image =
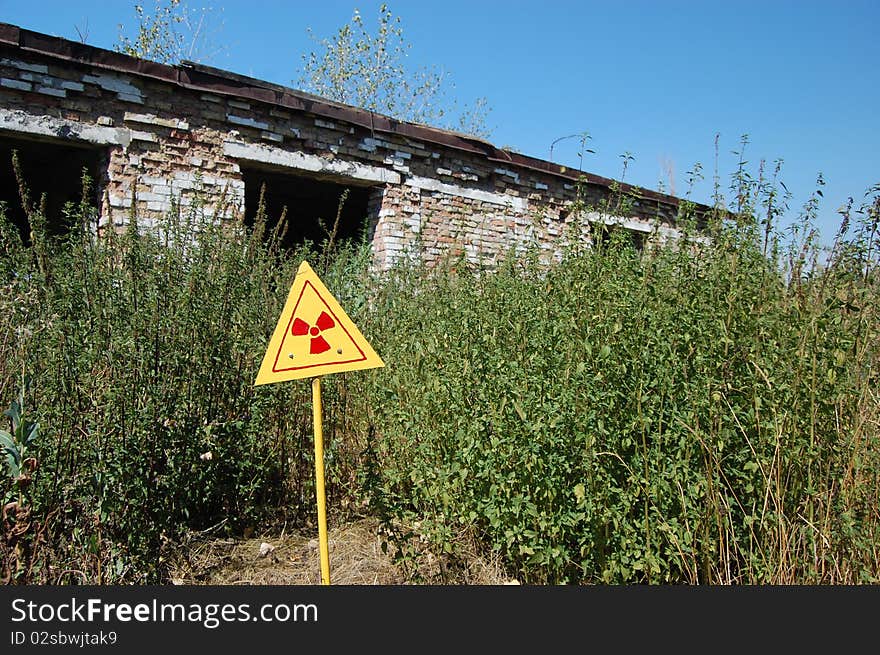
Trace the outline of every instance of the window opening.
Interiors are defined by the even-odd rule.
[[[18,182],[13,168],[12,153],[17,150],[23,179],[29,191],[31,205],[39,208],[42,194],[46,193],[46,226],[50,235],[57,236],[65,233],[70,229],[69,220],[64,214],[65,203],[79,203],[82,195],[82,173],[85,168],[92,179],[91,189],[92,201],[97,207],[99,175],[106,164],[106,152],[99,148],[16,138],[4,135],[0,137],[0,202],[4,202],[7,219],[17,227],[24,243],[30,246],[31,238],[30,223],[21,202]]]
[[[250,226],[254,224],[260,200],[261,189],[265,186],[266,234],[272,234],[285,207],[287,225],[280,246],[288,248],[310,241],[316,244],[322,243],[333,229],[339,211],[339,221],[335,238],[337,242],[347,239],[357,239],[363,235],[368,215],[368,204],[371,188],[291,173],[287,170],[241,167],[245,187],[245,223]],[[340,203],[344,195],[344,200],[340,213]]]

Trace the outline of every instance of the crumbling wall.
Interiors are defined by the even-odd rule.
[[[660,225],[665,236],[673,235],[674,199],[636,200],[627,218],[571,212],[578,191],[574,177],[508,162],[433,140],[430,128],[376,131],[368,124],[330,118],[322,100],[296,95],[300,110],[277,101],[295,92],[211,69],[206,72],[144,63],[118,54],[78,45],[74,56],[59,56],[71,43],[45,36],[41,48],[24,48],[0,37],[0,131],[30,138],[84,142],[106,148],[107,171],[100,181],[101,225],[124,226],[135,202],[139,222],[156,225],[176,202],[185,208],[198,200],[208,216],[221,221],[242,217],[245,193],[242,166],[260,165],[348,185],[371,187],[366,218],[377,266],[386,267],[408,252],[432,262],[446,253],[463,254],[471,260],[491,261],[510,248],[538,247],[548,258],[558,255],[560,240],[566,234],[589,240],[588,220],[625,222],[629,228],[648,232]],[[581,197],[598,206],[611,189],[589,183],[580,187]],[[237,84],[264,91],[265,100],[227,92]],[[224,93],[213,91],[210,80],[224,81]],[[200,73],[201,84],[191,82]]]

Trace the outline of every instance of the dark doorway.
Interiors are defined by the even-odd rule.
[[[91,202],[97,206],[97,186],[106,157],[104,149],[68,145],[51,142],[13,138],[0,135],[0,202],[4,202],[6,215],[18,229],[24,243],[30,245],[30,224],[21,200],[18,181],[13,166],[13,151],[17,152],[23,180],[28,189],[31,205],[39,209],[42,195],[46,194],[46,225],[50,236],[64,234],[70,227],[69,220],[64,214],[65,203],[79,203],[82,196],[82,178],[84,168],[91,178]]]
[[[267,234],[271,234],[286,207],[286,230],[281,243],[282,247],[291,247],[309,241],[318,245],[328,238],[339,216],[335,234],[335,241],[362,237],[367,219],[370,187],[352,185],[290,173],[286,170],[242,167],[242,174],[245,185],[245,220],[248,225],[253,225],[257,215],[262,189],[265,188],[264,199]]]

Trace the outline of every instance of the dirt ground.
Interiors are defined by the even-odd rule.
[[[278,534],[259,536],[247,539],[219,539],[201,538],[193,541],[178,552],[178,561],[171,576],[171,583],[181,585],[308,585],[321,583],[318,536],[282,532]],[[476,556],[452,563],[425,551],[408,559],[405,563],[395,563],[390,552],[383,552],[378,520],[364,518],[339,526],[329,526],[328,535],[331,584],[344,585],[462,584],[485,585],[519,584],[504,574],[497,562],[488,562]]]

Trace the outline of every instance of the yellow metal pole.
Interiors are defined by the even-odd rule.
[[[316,377],[312,379],[314,436],[315,450],[316,484],[320,556],[322,584],[330,586],[329,557],[329,551],[327,531],[326,510],[322,424],[322,405],[321,400],[320,377]]]

